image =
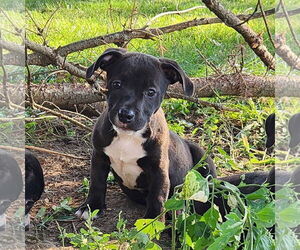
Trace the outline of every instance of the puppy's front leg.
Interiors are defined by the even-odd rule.
[[[107,183],[107,179],[110,169],[110,163],[109,159],[102,150],[98,150],[94,149],[93,152],[91,161],[90,180],[90,184],[88,196],[86,200],[76,213],[79,218],[88,219],[88,210],[89,212],[88,205],[92,211],[99,209],[101,213],[106,207],[105,202]]]
[[[168,166],[161,166],[152,173],[151,174],[151,181],[149,191],[149,193],[147,197],[147,208],[146,213],[144,217],[147,218],[154,218],[158,216],[159,214],[163,212],[163,209],[164,203],[168,198],[170,187],[170,181],[168,171]],[[161,221],[165,221],[165,216],[162,216]]]

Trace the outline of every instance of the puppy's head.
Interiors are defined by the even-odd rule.
[[[107,97],[109,113],[109,118],[112,124],[117,127],[122,129],[136,131],[141,130],[149,122],[150,118],[159,108],[167,89],[168,85],[180,82],[186,95],[191,96],[194,91],[194,85],[181,68],[175,61],[163,58],[157,58],[150,55],[139,53],[130,53],[123,49],[111,49],[106,50],[98,59],[98,60],[87,69],[86,77],[90,78],[96,69],[100,68],[107,72],[107,85],[108,93]]]

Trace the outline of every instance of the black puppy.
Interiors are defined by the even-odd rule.
[[[5,212],[12,202],[18,199],[23,187],[22,173],[16,160],[9,154],[2,150],[0,150],[0,230],[5,230],[6,221]]]
[[[30,220],[30,215],[29,213],[35,202],[39,200],[44,190],[44,180],[43,171],[40,164],[38,160],[33,154],[26,150],[25,155],[25,228],[27,229],[29,228]]]
[[[290,119],[288,123],[288,128],[290,135],[290,140],[289,147],[292,148],[296,147],[300,142],[300,113],[296,113],[298,114],[293,115]]]
[[[107,72],[107,97],[108,107],[100,117],[95,125],[92,138],[93,148],[90,177],[91,181],[87,200],[76,213],[77,217],[88,218],[88,206],[93,210],[98,209],[102,211],[105,207],[106,185],[107,176],[111,169],[122,190],[133,200],[147,205],[145,218],[154,218],[163,211],[163,204],[173,192],[174,187],[182,183],[187,171],[199,162],[205,152],[198,145],[183,139],[168,129],[164,114],[160,106],[169,85],[177,82],[181,83],[185,94],[192,95],[195,89],[192,82],[176,62],[168,59],[155,57],[140,53],[132,53],[122,49],[107,49],[87,71],[87,78],[91,77],[95,70],[99,68]],[[205,166],[198,169],[203,176],[210,174],[216,176],[215,166],[208,156]]]

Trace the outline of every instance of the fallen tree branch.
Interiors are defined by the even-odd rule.
[[[208,97],[213,97],[217,95],[232,96],[257,97],[274,97],[275,78],[258,76],[245,74],[229,74],[225,75],[197,78],[192,78],[192,81],[195,85],[195,98]],[[63,84],[45,84],[39,85],[33,84],[32,87],[33,98],[37,103],[41,104],[45,102],[50,102],[63,109],[69,108],[75,105],[87,104],[104,101],[105,97],[93,90],[93,89],[82,84],[70,83]],[[169,87],[169,91],[175,93],[183,93],[181,84],[174,84]]]
[[[282,35],[276,35],[275,39],[275,43],[276,53],[277,54],[290,66],[294,69],[300,70],[300,60],[299,56],[294,53],[290,48],[290,47],[286,45],[286,40],[284,36]]]
[[[238,73],[234,74],[231,74],[198,78],[191,78],[196,87],[195,94],[195,98],[222,96],[260,97],[266,97],[289,96],[300,97],[300,79],[296,77],[272,76],[266,76],[266,77]],[[50,102],[62,109],[74,110],[74,106],[85,105],[101,102],[105,100],[105,98],[91,88],[81,84],[67,83],[65,84],[56,84],[32,85],[33,98],[38,104],[53,108],[53,106],[48,106],[47,103]],[[174,84],[169,87],[169,91],[174,93],[183,94],[182,87],[180,84]]]
[[[228,26],[234,29],[241,34],[250,47],[254,52],[262,61],[269,69],[275,70],[275,59],[271,53],[267,49],[263,43],[263,39],[262,39],[261,35],[256,34],[253,30],[244,23],[240,25],[241,21],[238,17],[228,10],[223,7],[217,0],[202,0],[203,3],[214,13]]]
[[[10,146],[0,145],[0,149],[9,150],[7,151],[12,151],[25,152],[25,150],[26,149],[33,150],[33,151],[37,151],[50,154],[58,155],[75,159],[82,160],[89,160],[89,158],[76,156],[74,155],[62,153],[55,151],[42,148],[34,146],[25,145],[25,148],[21,148]]]

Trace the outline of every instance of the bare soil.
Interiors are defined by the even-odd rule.
[[[75,218],[67,221],[57,220],[50,221],[45,227],[41,227],[41,218],[34,218],[38,211],[44,206],[49,214],[54,206],[59,206],[60,202],[68,197],[73,198],[69,205],[74,209],[69,215],[73,215],[76,210],[85,199],[86,194],[81,191],[82,182],[85,177],[89,178],[89,160],[79,160],[57,155],[52,155],[38,152],[34,152],[40,161],[43,168],[45,180],[45,191],[41,199],[36,203],[31,212],[31,227],[26,233],[26,239],[27,249],[37,249],[54,248],[63,246],[62,240],[59,237],[60,233],[58,225],[66,230],[66,232],[78,232],[81,227],[84,227],[84,222]],[[122,210],[122,217],[127,220],[127,226],[132,227],[137,218],[142,218],[145,211],[145,207],[135,203],[129,199],[121,190],[117,184],[113,183],[109,183],[107,193],[107,208],[104,214],[99,217],[94,223],[103,233],[111,232],[116,230],[116,225],[119,214]],[[90,157],[90,148],[82,147],[75,142],[66,142],[62,140],[56,140],[51,143],[43,144],[44,148],[50,149],[79,156]],[[163,239],[168,246],[169,236],[164,234]],[[69,242],[65,242],[65,246],[69,246]]]

